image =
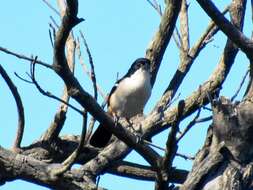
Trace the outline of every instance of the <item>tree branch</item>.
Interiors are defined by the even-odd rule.
[[[233,23],[234,24],[230,23],[216,7],[210,0],[197,0],[197,1],[203,9],[212,19],[221,30],[226,34],[228,38],[236,44],[250,59],[252,59],[253,53],[253,41],[245,36],[240,30],[243,26],[243,22],[240,22],[240,25],[238,25],[239,19],[238,21],[236,17],[234,17]],[[240,15],[244,15],[246,3],[246,1],[242,0],[244,1],[238,2],[243,5],[240,8],[239,13]],[[237,25],[237,27],[233,27],[235,26],[233,24]],[[233,14],[233,12],[230,13]]]
[[[158,71],[164,54],[166,49],[174,30],[176,22],[181,6],[181,1],[183,0],[167,0],[166,3],[166,7],[164,12],[161,18],[161,22],[158,30],[150,43],[150,44],[146,51],[146,58],[150,59],[152,64],[151,70],[152,72],[152,76],[151,81],[152,85],[154,85],[156,77]]]
[[[234,60],[238,52],[237,46],[228,39],[226,44],[222,55],[218,65],[207,81],[202,84],[199,89],[193,92],[192,95],[185,99],[185,107],[181,118],[183,119],[191,114],[200,108],[200,107],[209,103],[208,99],[205,94],[214,94],[218,93],[230,70],[234,62]],[[155,111],[147,117],[143,123],[145,135],[152,136],[160,132],[165,129],[172,124],[175,120],[175,116],[178,111],[177,107],[173,107],[166,110],[160,111],[159,109]],[[232,22],[236,24],[235,26],[241,30],[243,25],[241,24],[244,20],[244,15],[240,11],[237,15],[236,12],[238,4],[232,3],[230,9],[234,10],[235,14],[231,14],[231,20],[237,20]]]
[[[59,176],[63,174],[65,172],[70,169],[73,164],[74,164],[76,160],[79,155],[80,154],[85,142],[86,131],[87,125],[87,113],[88,112],[84,111],[83,119],[83,123],[81,136],[80,139],[78,146],[72,154],[63,162],[61,167],[57,168],[52,170],[51,175],[55,176]]]
[[[187,0],[182,0],[181,10],[179,15],[180,19],[180,24],[181,40],[182,38],[181,42],[182,42],[181,46],[182,50],[180,51],[187,52],[188,52],[190,46],[189,41],[189,32],[188,15],[188,9]]]
[[[65,173],[58,178],[50,175],[50,171],[56,167],[60,166],[56,164],[46,164],[45,162],[39,161],[31,157],[18,154],[12,152],[4,149],[0,146],[0,166],[1,164],[0,171],[1,175],[0,176],[0,183],[2,184],[7,181],[11,181],[15,179],[21,179],[30,182],[42,185],[53,189],[70,190],[88,190],[95,189],[96,185],[89,182],[83,180],[82,176],[77,174],[81,171],[73,170]],[[102,188],[97,188],[100,189]]]
[[[207,28],[200,38],[195,44],[195,45],[186,52],[185,51],[180,53],[180,64],[177,70],[173,76],[167,88],[164,92],[163,95],[156,105],[155,109],[164,109],[170,102],[174,97],[177,91],[185,77],[189,71],[195,60],[199,54],[201,50],[205,47],[206,40],[211,38],[214,34],[215,35],[218,30],[215,30],[216,26],[212,21],[207,27]],[[228,9],[227,7],[224,12],[225,14],[228,10]]]
[[[172,164],[178,148],[176,137],[177,133],[179,129],[179,125],[181,117],[184,107],[184,102],[182,101],[180,101],[178,105],[178,112],[176,116],[175,122],[172,125],[172,127],[168,136],[166,143],[166,147],[164,156],[161,162],[161,164],[159,172],[157,172],[157,177],[155,187],[156,190],[163,190],[167,188],[168,186],[171,172]]]
[[[17,134],[13,145],[13,149],[14,151],[18,151],[20,148],[21,143],[24,131],[25,124],[24,109],[21,98],[16,87],[2,66],[0,64],[0,73],[7,84],[15,100],[17,108],[18,114],[18,125]]]
[[[101,107],[97,103],[92,96],[85,91],[81,86],[77,79],[73,75],[68,67],[67,62],[65,55],[64,49],[67,37],[72,28],[83,20],[77,18],[78,5],[78,1],[74,0],[67,0],[67,6],[66,13],[62,19],[62,23],[56,35],[54,51],[54,61],[53,66],[56,73],[62,78],[66,85],[68,90],[68,94],[73,98],[89,112],[94,117],[101,123],[104,123],[113,134],[133,148],[139,153],[152,165],[156,166],[159,159],[159,155],[155,151],[149,147],[135,142],[139,142],[138,141],[137,137],[119,124],[115,127],[115,123],[111,117],[105,113]]]
[[[35,60],[31,58],[24,55],[19,54],[11,51],[5,48],[1,47],[0,46],[0,51],[4,52],[4,53],[12,55],[20,59],[26,60],[30,62],[34,61]],[[37,59],[35,63],[39,64],[46,67],[47,68],[52,69],[52,66],[42,61],[38,60]]]
[[[63,93],[61,98],[64,102],[60,103],[58,110],[55,115],[53,120],[50,125],[50,126],[45,133],[41,138],[43,140],[47,141],[47,140],[51,141],[56,139],[55,138],[60,134],[60,132],[63,127],[68,109],[68,105],[64,103],[65,102],[68,103],[70,98],[67,92],[67,88],[65,84],[64,86]],[[75,42],[73,33],[70,33],[67,39],[66,45],[67,61],[69,67],[72,73],[74,73],[75,63],[75,56],[76,44]],[[58,15],[62,18],[65,12],[66,6],[64,2],[60,0],[61,1],[57,1],[60,10],[60,14],[58,11]],[[50,5],[46,0],[45,4],[46,3]]]
[[[125,177],[127,177],[135,179],[151,181],[155,181],[156,175],[156,174],[155,170],[150,167],[125,161],[119,161],[115,163],[107,170],[105,170],[109,173],[120,176]],[[169,182],[174,183],[180,183],[180,184],[184,182],[187,176],[188,172],[189,171],[184,170],[180,170],[172,168],[171,171],[171,175],[169,181]]]

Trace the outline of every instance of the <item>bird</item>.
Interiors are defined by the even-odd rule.
[[[151,63],[149,59],[145,58],[137,58],[133,63],[128,71],[122,78],[117,81],[111,90],[108,97],[107,101],[107,105],[108,109],[107,113],[114,118],[118,118],[123,117],[128,120],[134,116],[138,114],[142,114],[144,107],[148,100],[151,94],[152,89],[151,80],[151,76],[150,67]],[[89,142],[93,147],[102,148],[106,146],[109,142],[111,138],[112,134],[102,122],[91,137]]]

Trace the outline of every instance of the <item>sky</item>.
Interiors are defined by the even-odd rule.
[[[86,19],[74,29],[74,33],[77,38],[80,30],[83,32],[91,50],[96,72],[97,81],[104,91],[108,93],[116,80],[118,75],[122,77],[136,58],[145,56],[145,51],[158,27],[160,18],[154,9],[145,0],[115,1],[117,0],[103,1],[97,0],[87,1],[81,0],[79,4],[79,12],[78,16]],[[50,15],[60,24],[59,17],[40,0],[26,1],[9,0],[0,2],[0,21],[2,25],[0,33],[0,46],[4,47],[15,52],[29,56],[33,55],[50,64],[52,63],[52,48],[49,36],[49,25],[52,21]],[[26,79],[30,63],[0,52],[0,63],[6,70],[18,89],[24,104],[26,120],[25,131],[22,146],[26,146],[38,139],[47,128],[52,120],[59,103],[40,94],[33,85],[23,82],[15,76],[14,71]],[[178,91],[180,95],[179,100],[189,96],[193,90],[197,89],[199,85],[206,81],[218,62],[225,43],[225,36],[220,31],[201,53]],[[0,145],[6,148],[11,148],[15,136],[17,123],[17,113],[14,100],[4,81],[0,77],[0,118],[2,122],[0,129]],[[145,114],[149,113],[164,92],[179,63],[179,55],[178,50],[172,39],[166,52],[150,99],[145,109]],[[211,122],[195,125],[179,144],[179,153],[192,156],[200,149],[203,144],[208,126]],[[154,183],[150,182],[137,181],[107,174],[101,176],[99,185],[109,189],[130,189],[134,190],[141,189],[149,190],[154,189]],[[223,87],[221,95],[230,97],[235,93],[248,66],[248,62],[243,53],[239,53],[230,74]],[[205,29],[209,19],[203,11],[195,1],[189,1],[190,44],[193,45]],[[58,96],[62,93],[63,83],[55,73],[42,67],[37,67],[37,79],[42,87]],[[68,134],[80,134],[82,119],[76,112],[69,110],[66,123],[61,135]],[[46,190],[47,188],[19,180],[3,185],[0,190],[15,190],[27,188],[31,190]],[[76,69],[76,76],[87,91],[92,93],[92,86],[91,82],[82,70],[81,66],[77,62]],[[180,169],[191,169],[191,161],[176,157],[173,165]],[[164,147],[168,129],[152,139],[154,144]],[[246,13],[245,34],[250,37],[252,25],[249,5]],[[142,164],[148,164],[134,151],[125,159]],[[224,0],[216,2],[221,11],[230,1]],[[180,124],[181,129],[191,121],[191,116]],[[202,110],[201,117],[211,116],[211,112]],[[82,46],[85,61],[88,63],[87,56]],[[50,1],[55,8],[56,1]],[[243,93],[243,89],[238,97],[238,101]],[[80,107],[76,102],[70,101],[75,105]],[[164,3],[160,0],[162,7],[164,9]],[[99,97],[100,103],[103,98]],[[157,150],[160,154],[164,152]]]

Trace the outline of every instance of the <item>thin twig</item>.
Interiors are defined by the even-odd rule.
[[[161,9],[161,5],[155,0],[153,0],[153,3],[151,0],[147,0],[147,1],[156,11],[159,15],[161,18],[163,14]],[[179,49],[181,49],[181,44],[180,35],[178,35],[178,30],[175,26],[175,31],[174,31],[172,36],[174,41],[175,41],[176,44]]]
[[[31,58],[24,55],[13,52],[5,48],[1,47],[0,46],[0,51],[4,52],[4,53],[12,55],[20,59],[26,60],[32,62],[34,62],[34,59]],[[35,63],[39,64],[46,67],[47,68],[53,69],[52,66],[42,61],[38,60],[36,60]]]
[[[18,126],[17,133],[13,146],[13,150],[17,152],[20,147],[23,135],[25,124],[24,109],[21,98],[18,92],[16,87],[10,78],[7,73],[1,65],[0,66],[0,73],[7,84],[15,100],[17,108],[18,114]]]
[[[91,68],[91,79],[93,84],[94,96],[95,100],[97,100],[97,87],[96,78],[94,65],[92,56],[87,42],[86,39],[85,39],[83,34],[82,31],[79,31],[85,47],[86,49],[86,51],[88,55],[89,61]]]
[[[193,120],[188,124],[184,130],[177,139],[177,142],[179,142],[191,128],[196,124],[197,120],[198,119],[200,115],[201,109],[198,109],[197,113]]]
[[[196,123],[200,123],[205,122],[212,120],[213,117],[212,116],[208,116],[208,117],[201,118],[196,120]]]
[[[51,31],[49,28],[49,33],[50,41],[53,49],[54,45],[54,44],[53,40],[54,42]],[[50,25],[51,27],[51,24]]]
[[[84,71],[91,80],[92,80],[91,73],[85,64],[83,60],[83,59],[80,48],[80,43],[78,39],[77,41],[77,45],[76,49],[77,47],[77,52],[80,64],[81,64]],[[107,97],[100,86],[96,83],[96,86],[97,90],[101,96],[102,96],[105,101]]]
[[[57,9],[52,6],[48,1],[49,0],[42,0],[46,5],[58,15],[60,16],[60,14]]]
[[[51,15],[50,18],[52,22],[55,26],[57,28],[59,28],[59,26],[56,21]]]
[[[147,1],[157,12],[161,17],[163,13],[162,12],[160,4],[155,0],[153,0],[153,3],[151,0],[147,0]]]
[[[186,160],[193,160],[196,158],[194,156],[190,156],[179,153],[177,153],[176,156],[180,157]]]
[[[18,74],[15,72],[14,71],[14,75],[21,80],[29,84],[33,84],[33,82],[26,79],[22,77]],[[30,75],[27,73],[25,73],[29,75],[28,76]]]
[[[162,147],[152,143],[146,140],[143,140],[144,143],[149,145],[150,146],[151,146],[165,152],[166,150],[166,149]],[[181,153],[178,153],[177,151],[176,156],[181,157],[185,159],[188,159],[193,160],[194,158],[195,157],[185,155]]]
[[[205,31],[201,36],[197,42],[195,44],[190,50],[189,53],[191,57],[197,57],[199,53],[206,45],[212,41],[211,38],[220,30],[212,20],[208,25]],[[228,6],[223,10],[222,14],[224,14],[224,15],[228,12],[229,8],[229,6]]]
[[[235,99],[238,95],[246,79],[249,74],[250,70],[248,69],[243,77],[241,82],[237,90],[233,96],[231,97],[231,101],[234,101]]]
[[[36,64],[33,64],[36,62],[37,58],[37,55],[34,60],[31,64],[30,70],[31,76],[30,76],[37,89],[38,89],[40,93],[46,96],[56,100],[65,104],[80,114],[83,115],[83,111],[77,108],[65,101],[58,97],[47,91],[44,91],[40,86],[36,80],[35,77],[35,70]]]
[[[207,110],[212,112],[213,110],[212,109],[207,107],[208,106],[205,106],[201,107],[205,110]]]

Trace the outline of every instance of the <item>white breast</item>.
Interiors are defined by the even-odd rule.
[[[115,112],[118,116],[125,117],[129,118],[139,113],[143,113],[143,109],[151,94],[150,75],[146,70],[140,69],[139,69],[132,75],[122,80],[113,94],[110,99],[110,105],[113,112]]]

